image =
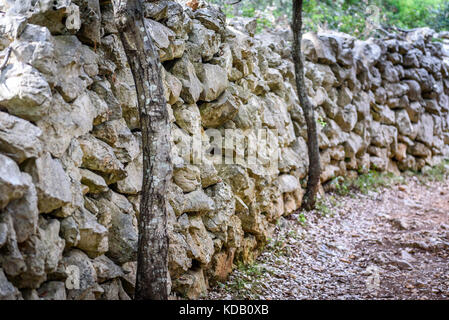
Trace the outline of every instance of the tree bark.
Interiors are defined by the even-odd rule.
[[[168,114],[161,74],[162,65],[159,60],[159,56],[144,22],[142,0],[112,0],[116,23],[134,79],[136,87],[142,134],[143,162],[143,182],[140,207],[137,272],[136,286],[134,299],[168,299],[168,247],[166,197],[166,187],[171,178],[172,170],[170,136],[170,125],[168,119]]]
[[[305,90],[304,71],[304,59],[301,50],[302,28],[302,12],[303,0],[293,0],[292,26],[293,38],[293,57],[295,69],[295,75],[297,90],[300,102],[305,118],[307,126],[307,141],[309,162],[307,188],[303,200],[301,208],[307,210],[311,210],[315,207],[316,197],[319,185],[320,177],[320,158],[317,131],[317,126],[314,114],[313,106],[309,100]]]

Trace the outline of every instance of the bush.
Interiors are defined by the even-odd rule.
[[[327,0],[310,0],[303,3],[303,11],[304,30],[309,31],[317,31],[321,29],[331,29],[351,34],[357,37],[364,37],[369,36],[371,31],[368,21],[373,21],[379,24],[394,26],[406,29],[428,26],[438,31],[443,30],[449,30],[449,2],[444,0]],[[280,26],[287,28],[291,19],[291,0],[242,0],[239,4],[229,5],[235,0],[210,0],[210,2],[221,6],[229,18],[235,15],[256,18],[259,24],[258,31],[265,27]]]

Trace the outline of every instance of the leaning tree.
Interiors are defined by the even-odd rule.
[[[166,189],[172,174],[170,135],[170,126],[167,107],[161,75],[162,67],[158,54],[144,20],[142,0],[112,0],[115,22],[132,72],[136,88],[142,135],[143,163],[143,184],[141,193],[136,286],[134,299],[168,299],[168,241],[167,230]]]
[[[293,57],[295,69],[295,75],[297,91],[306,122],[307,128],[307,141],[309,162],[307,188],[303,200],[301,208],[309,211],[315,207],[316,197],[320,180],[320,158],[317,131],[317,126],[313,106],[308,98],[305,88],[304,71],[304,59],[301,50],[302,28],[302,14],[303,0],[293,0],[292,26],[291,24],[293,35]]]

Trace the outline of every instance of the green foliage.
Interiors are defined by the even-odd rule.
[[[361,192],[366,195],[370,191],[376,191],[381,187],[388,187],[395,184],[404,183],[405,178],[402,176],[397,176],[391,173],[383,173],[372,170],[368,173],[359,175],[356,179],[351,180],[347,180],[342,177],[336,177],[331,182],[337,194],[342,195],[349,195],[352,191]],[[422,172],[408,172],[405,174],[416,176],[421,183],[425,183],[429,181],[444,181],[449,175],[449,161],[445,160],[441,164],[431,167],[427,167],[422,170]],[[322,207],[320,211],[324,209]]]
[[[402,182],[404,178],[400,176],[397,176],[391,173],[382,173],[373,170],[367,173],[359,175],[356,179],[350,180],[346,180],[342,177],[333,178],[335,179],[330,183],[333,183],[335,187],[336,192],[341,195],[348,195],[352,191],[358,191],[366,194],[370,191],[377,191],[381,187],[387,187],[393,184]]]
[[[322,117],[318,117],[317,122],[319,125],[320,125],[324,128],[327,124],[327,123]]]
[[[300,213],[298,216],[298,220],[304,228],[307,224],[307,219],[304,214],[305,213]]]
[[[444,160],[443,162],[438,165],[428,168],[425,171],[424,168],[422,173],[417,175],[419,180],[423,183],[427,182],[428,181],[438,181],[442,182],[443,181],[448,177],[449,173],[449,162],[448,160]]]
[[[444,11],[444,7],[448,8],[447,1],[443,0],[384,0],[384,7],[390,24],[403,28],[412,28],[429,26],[438,30],[444,27],[444,21],[439,21],[439,17]],[[446,28],[447,26],[447,18],[446,20]]]
[[[371,35],[375,28],[374,25],[388,25],[408,29],[419,27],[428,26],[438,31],[443,30],[449,30],[449,1],[445,0],[309,0],[303,2],[303,14],[304,30],[309,31],[317,31],[321,29],[330,29],[348,33],[361,38]],[[260,32],[263,28],[277,26],[288,27],[291,20],[292,8],[291,0],[242,0],[239,4],[230,5],[233,0],[210,0],[209,2],[219,5],[228,17],[238,16],[253,17],[257,19],[258,23],[257,31]]]

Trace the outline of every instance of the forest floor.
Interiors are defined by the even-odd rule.
[[[276,228],[275,235],[254,264],[237,266],[225,284],[220,283],[211,288],[205,299],[421,299],[449,299],[449,181],[446,164],[443,172],[436,170],[424,175],[413,175],[397,178],[390,178],[387,183],[379,183],[367,180],[358,185],[366,188],[354,190],[339,187],[341,191],[327,194],[319,199],[316,211],[295,214],[286,219],[282,218]],[[380,177],[370,178],[374,181]]]

